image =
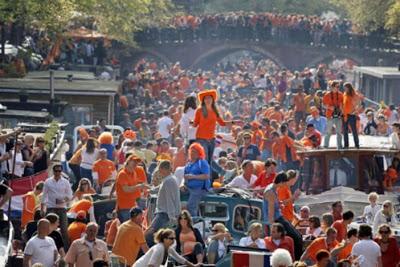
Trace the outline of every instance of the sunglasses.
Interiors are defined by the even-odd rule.
[[[62,172],[62,170],[53,170],[53,172],[57,173]]]
[[[175,240],[175,237],[168,237],[167,239],[171,240]]]
[[[251,137],[244,137],[244,139],[251,139]]]
[[[80,185],[90,185],[87,183],[83,183]]]
[[[384,208],[386,208],[390,207],[390,205],[383,205]]]
[[[388,230],[384,231],[379,231],[380,234],[388,234],[391,232]]]

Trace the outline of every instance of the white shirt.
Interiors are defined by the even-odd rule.
[[[146,267],[150,265],[157,267],[161,266],[164,257],[165,249],[164,245],[160,243],[159,243],[149,249],[145,255],[144,255],[135,262],[132,267]],[[183,264],[186,262],[185,258],[184,258],[177,253],[174,246],[170,246],[168,250],[168,254],[172,256],[178,263]]]
[[[257,179],[257,176],[253,175],[255,174],[252,174],[250,180],[250,184],[243,176],[243,175],[238,176],[233,179],[227,186],[232,187],[234,187],[244,189],[250,189],[253,184],[254,184]]]
[[[82,151],[81,156],[82,160],[80,166],[81,167],[85,169],[87,169],[91,170],[94,162],[97,160],[98,156],[98,154],[99,150],[96,148],[93,153],[87,153],[86,148],[83,148]]]
[[[336,186],[346,186],[347,184],[347,175],[343,170],[339,169],[337,169],[336,172],[337,181]],[[333,168],[334,169],[330,169],[329,173],[330,179],[330,186],[335,186],[334,182],[335,174],[335,169]]]
[[[257,247],[261,249],[265,249],[265,241],[263,239],[259,238],[254,242],[250,236],[246,237],[244,237],[240,239],[239,246],[246,247],[250,246],[251,244],[256,243]]]
[[[43,239],[40,238],[36,235],[27,242],[24,253],[25,255],[32,256],[31,261],[32,265],[36,263],[40,263],[44,265],[42,266],[49,267],[53,267],[56,260],[54,257],[54,251],[58,251],[57,250],[55,243],[53,239],[47,236]]]
[[[352,249],[351,255],[356,257],[361,256],[359,260],[360,266],[365,267],[374,267],[378,266],[378,258],[381,257],[381,251],[380,247],[377,243],[370,239],[366,240],[361,240],[355,243]]]
[[[196,139],[196,128],[192,127],[193,126],[189,123],[194,120],[195,114],[195,110],[191,108],[189,108],[183,115],[180,121],[180,133],[185,140],[185,141],[194,140]]]
[[[366,219],[366,223],[372,225],[374,221],[374,219],[378,211],[382,209],[381,208],[380,206],[376,204],[373,208],[371,205],[366,206],[364,209],[363,215]]]
[[[15,163],[14,175],[21,177],[23,176],[24,172],[24,163],[21,151],[16,154]],[[10,153],[10,158],[8,161],[9,167],[9,171],[11,174],[12,170],[14,154],[14,151],[13,149]]]
[[[391,133],[389,137],[392,148],[395,149],[400,150],[400,139],[398,134],[394,132],[392,133]]]
[[[47,207],[48,208],[66,208],[66,204],[68,204],[64,201],[63,203],[56,204],[56,199],[63,200],[67,197],[70,201],[73,197],[73,195],[72,191],[71,186],[68,180],[62,177],[57,181],[53,178],[55,177],[53,176],[45,180],[42,197],[42,203],[44,203]]]
[[[174,173],[174,178],[175,178],[177,183],[179,187],[184,185],[184,171],[185,167],[177,167]]]
[[[384,215],[382,211],[383,211],[383,208],[381,208],[376,214],[373,221],[373,230],[374,234],[377,234],[378,232],[379,226],[382,224],[387,224],[392,227],[397,225],[398,224],[395,213],[389,218]],[[387,219],[388,218],[391,220],[389,222]]]
[[[164,116],[158,120],[157,124],[158,128],[158,132],[159,132],[162,138],[169,138],[170,136],[170,132],[169,128],[173,126],[173,120],[167,116]]]

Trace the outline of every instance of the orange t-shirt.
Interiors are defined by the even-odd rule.
[[[123,189],[124,186],[133,186],[139,183],[139,182],[136,171],[132,172],[129,172],[126,168],[124,168],[118,173],[115,184],[116,190],[116,200],[118,209],[129,209],[136,206],[136,201],[140,196],[140,190],[136,190],[133,192],[125,192]]]
[[[146,242],[143,231],[140,225],[139,225],[129,220],[120,225],[117,232],[112,251],[115,254],[121,256],[125,259],[128,266],[132,266],[136,259],[141,245],[145,244]]]
[[[299,94],[299,93],[295,95],[293,99],[295,108],[296,113],[297,112],[304,112],[306,109],[305,95],[303,94]]]
[[[68,231],[68,236],[71,244],[74,240],[81,238],[81,236],[86,230],[86,224],[81,222],[74,222],[70,224],[67,231]]]
[[[343,95],[341,92],[337,92],[335,93],[331,91],[329,92],[327,92],[323,97],[322,101],[324,105],[331,107],[335,106],[337,107],[341,107],[343,102]],[[326,112],[326,117],[328,118],[332,118],[333,110],[327,109]]]
[[[28,192],[27,194],[23,196],[23,208],[21,218],[21,228],[25,228],[25,227],[28,222],[33,220],[36,204],[35,198],[33,194],[33,192]]]
[[[117,234],[118,228],[120,225],[121,224],[118,218],[117,218],[113,220],[112,221],[110,225],[107,233],[106,240],[107,245],[112,246],[113,246],[115,239]]]
[[[221,117],[217,117],[216,113],[212,110],[208,110],[208,116],[205,118],[202,113],[202,109],[198,108],[195,113],[195,116],[193,126],[197,127],[196,136],[197,139],[205,139],[209,140],[215,138],[215,133],[216,125],[217,121],[221,126],[225,126],[225,122],[223,121]]]
[[[115,166],[113,162],[107,159],[103,160],[99,159],[93,164],[92,171],[98,173],[98,183],[101,185],[108,179],[110,178],[112,173],[116,170]]]
[[[340,242],[344,239],[345,239],[347,233],[347,229],[343,223],[343,220],[336,220],[332,225],[332,227],[336,229],[337,233],[336,241]]]
[[[263,133],[261,129],[258,129],[254,131],[252,137],[252,144],[256,145],[261,151],[263,144],[263,137],[264,139]]]
[[[307,254],[310,259],[315,262],[316,262],[316,255],[318,251],[323,249],[329,251],[330,251],[334,248],[339,244],[335,239],[334,242],[328,246],[327,242],[326,244],[326,239],[325,237],[321,237],[316,239],[308,246],[307,250],[308,252]]]
[[[294,210],[293,203],[294,202],[290,201],[282,208],[281,209],[282,214],[284,218],[291,222],[294,218]],[[277,194],[279,201],[283,201],[288,199],[292,197],[292,194],[290,190],[289,186],[285,185],[280,187],[277,189]]]
[[[350,244],[348,244],[338,253],[337,257],[337,261],[348,259],[348,258],[351,254],[352,249],[353,245],[353,244],[348,243]]]
[[[87,214],[92,205],[93,205],[92,202],[86,199],[81,199],[83,200],[78,201],[73,204],[69,210],[69,212],[78,213],[80,211],[85,211]]]

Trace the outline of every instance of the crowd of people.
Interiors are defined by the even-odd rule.
[[[162,43],[181,42],[205,40],[240,40],[269,41],[269,40],[317,46],[340,47],[347,48],[351,47],[356,48],[381,48],[385,39],[385,31],[381,29],[371,32],[364,32],[357,25],[346,19],[332,18],[325,18],[317,16],[308,16],[296,14],[261,13],[251,12],[231,12],[227,13],[197,15],[183,15],[174,17],[169,24],[164,27],[155,27],[146,29],[138,34],[138,40],[141,42],[157,42]]]
[[[295,202],[307,187],[299,174],[303,163],[299,150],[332,148],[343,151],[350,148],[349,133],[353,137],[355,151],[367,145],[360,142],[359,135],[384,137],[394,151],[400,149],[400,125],[397,105],[367,106],[361,92],[347,81],[343,73],[323,64],[314,69],[306,68],[298,72],[276,68],[246,59],[231,66],[231,70],[227,72],[200,71],[195,73],[182,69],[179,63],[169,66],[159,66],[154,62],[140,61],[121,84],[118,99],[117,124],[125,128],[116,141],[103,119],[92,129],[80,128],[77,148],[70,147],[61,162],[51,166],[42,139],[24,135],[22,139],[12,140],[13,133],[0,135],[0,149],[1,175],[7,177],[20,177],[50,169],[52,175],[23,197],[21,225],[23,232],[20,242],[14,246],[24,253],[24,266],[51,266],[64,263],[74,266],[109,266],[112,259],[122,266],[162,266],[172,257],[179,264],[198,266],[204,263],[216,264],[226,255],[229,244],[272,251],[271,266],[352,266],[397,266],[400,260],[396,239],[391,235],[397,223],[393,202],[385,201],[382,206],[377,205],[378,195],[371,193],[363,215],[367,223],[355,230],[350,227],[357,211],[343,211],[343,203],[339,201],[332,204],[332,212],[325,214],[313,214],[308,206],[301,207],[298,214],[295,209]],[[200,202],[207,194],[221,188],[249,191],[263,202],[261,222],[255,222],[248,225],[247,235],[238,241],[233,239],[228,226],[221,222],[213,223],[210,236],[203,236],[193,221],[200,216]],[[96,221],[93,198],[97,194],[106,194],[111,199],[115,199],[115,206],[102,234]],[[382,177],[386,190],[394,190],[398,179],[399,159],[394,158]],[[1,206],[10,198],[11,188],[0,184]],[[157,194],[155,210],[149,213],[146,203],[150,193]],[[347,184],[333,175],[329,187]],[[186,204],[181,202],[181,194],[188,195]],[[335,133],[336,142],[330,140]]]

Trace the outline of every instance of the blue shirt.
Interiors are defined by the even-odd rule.
[[[260,152],[258,147],[255,145],[252,144],[248,146],[245,157],[243,157],[243,154],[244,146],[241,146],[239,149],[238,153],[238,157],[242,159],[243,160],[257,160],[257,157],[260,156]]]
[[[311,123],[315,126],[313,127],[318,130],[321,134],[321,135],[325,135],[326,133],[327,120],[326,117],[322,116],[318,116],[320,117],[317,119],[313,117],[311,115],[307,117],[306,122],[307,124]]]
[[[206,174],[210,177],[210,168],[209,163],[205,160],[200,159],[194,162],[190,162],[186,165],[184,170],[184,174],[191,174],[195,175]],[[208,189],[211,187],[211,183],[210,179],[202,180],[204,179],[190,179],[186,181],[186,184],[189,188],[193,189],[197,189],[201,188],[204,189]]]

